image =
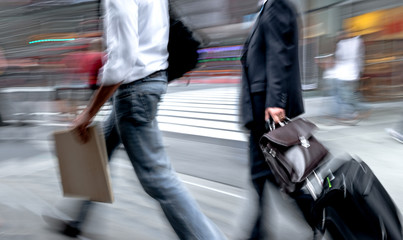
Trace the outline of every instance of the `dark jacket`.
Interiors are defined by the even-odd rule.
[[[270,107],[277,107],[285,109],[287,117],[292,118],[296,117],[304,112],[300,76],[299,61],[298,28],[297,13],[291,4],[286,0],[275,0],[272,2],[268,1],[260,14],[254,27],[244,46],[244,52],[241,59],[243,69],[240,110],[241,110],[241,122],[245,127],[250,128],[253,123],[252,99],[251,95],[257,93],[261,93],[265,94],[265,108]]]

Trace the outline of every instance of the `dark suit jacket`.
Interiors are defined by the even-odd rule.
[[[256,22],[251,34],[247,40],[244,47],[244,52],[241,59],[243,70],[240,107],[241,111],[241,122],[245,127],[250,128],[254,123],[254,116],[252,108],[252,95],[258,93],[265,95],[265,100],[264,107],[277,107],[285,109],[287,117],[292,118],[296,117],[304,112],[300,77],[299,60],[298,52],[299,52],[298,41],[299,37],[298,32],[298,16],[293,6],[286,0],[275,0],[272,2],[268,1],[264,7]],[[255,109],[255,111],[264,111],[264,109]]]

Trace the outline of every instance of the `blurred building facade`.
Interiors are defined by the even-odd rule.
[[[57,84],[60,72],[57,66],[65,53],[78,50],[85,47],[84,42],[90,41],[89,37],[101,36],[98,6],[98,2],[90,1],[66,1],[17,0],[8,2],[0,1],[0,44],[8,63],[8,67],[0,77],[0,86],[47,86]]]
[[[361,36],[365,43],[365,66],[361,81],[361,85],[360,89],[368,101],[380,101],[387,100],[402,99],[403,95],[403,77],[400,69],[403,65],[403,18],[401,14],[403,11],[403,2],[399,0],[353,0],[345,1],[335,0],[321,1],[311,1],[304,15],[305,22],[304,27],[304,47],[305,81],[310,81],[314,83],[315,79],[319,79],[318,84],[320,88],[321,71],[308,61],[314,56],[324,54],[333,53],[337,40],[337,33],[342,29],[346,30],[352,36]]]
[[[301,61],[303,77],[303,89],[321,89],[321,71],[314,61],[315,56],[334,52],[337,32],[343,28],[354,34],[362,35],[366,44],[366,66],[362,83],[362,91],[369,100],[382,100],[402,98],[403,86],[402,77],[398,70],[402,64],[403,51],[401,42],[403,37],[403,21],[400,14],[403,4],[401,0],[290,0],[296,5],[301,21]],[[9,74],[9,80],[13,72],[17,75],[28,71],[30,78],[41,78],[41,74],[34,74],[35,71],[46,72],[51,71],[44,65],[51,66],[64,53],[80,48],[89,38],[101,35],[102,23],[99,19],[101,15],[100,0],[16,0],[14,1],[1,1],[0,6],[0,46],[4,51],[6,58],[17,63],[22,59],[36,61],[41,67],[24,69],[20,66],[11,64],[0,79],[0,85],[4,85],[4,74]],[[242,46],[259,9],[259,0],[175,0],[171,2],[174,9],[194,30],[203,43],[199,68],[196,75],[207,75],[224,74],[239,75],[240,69],[239,59]],[[39,84],[39,80],[32,80],[32,84]],[[48,81],[42,84],[55,84]],[[17,83],[8,81],[7,85]]]

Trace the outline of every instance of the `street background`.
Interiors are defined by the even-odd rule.
[[[0,240],[66,239],[43,221],[42,215],[51,215],[70,220],[76,214],[72,211],[77,200],[63,197],[53,143],[52,133],[69,127],[72,120],[85,106],[92,93],[89,89],[88,56],[92,54],[89,49],[93,40],[100,40],[103,35],[103,9],[101,0],[1,0],[0,8]],[[288,0],[294,4],[300,19],[300,50],[301,81],[306,111],[303,117],[319,126],[315,136],[328,148],[333,156],[352,155],[365,161],[376,174],[401,211],[403,207],[403,144],[392,139],[385,129],[394,128],[403,121],[403,4],[401,0]],[[166,150],[179,176],[205,212],[231,240],[245,239],[255,212],[254,194],[249,181],[247,134],[239,125],[238,114],[239,86],[241,72],[240,59],[245,41],[261,7],[262,0],[170,0],[172,6],[201,42],[198,67],[170,85],[168,91],[160,105],[158,115],[159,126],[163,133]],[[156,203],[141,189],[122,146],[113,158],[111,165],[112,185],[116,201],[112,204],[99,204],[84,229],[82,239],[105,240],[113,239],[166,240],[177,239]],[[361,36],[365,46],[364,67],[357,90],[372,110],[370,116],[354,124],[336,121],[328,118],[332,98],[328,95],[333,86],[324,79],[324,71],[330,68],[341,28],[352,37]],[[269,184],[267,191],[265,229],[267,239],[289,240],[312,239],[312,233],[292,200]],[[100,124],[110,112],[112,106],[108,102],[95,118]]]
[[[191,84],[187,86],[179,82],[170,86],[169,90],[160,106],[158,117],[163,132],[166,149],[175,169],[184,183],[199,203],[202,209],[222,230],[231,239],[242,238],[248,228],[254,213],[254,196],[249,184],[246,134],[237,123],[237,112],[238,84]],[[53,231],[42,219],[41,214],[55,215],[68,219],[74,215],[71,207],[77,202],[73,199],[63,198],[58,171],[57,159],[54,154],[52,132],[68,127],[69,123],[61,121],[51,114],[37,113],[29,116],[37,118],[36,122],[19,120],[0,128],[0,151],[2,155],[0,162],[0,213],[0,239],[66,239]],[[306,93],[305,100],[306,113],[302,116],[316,123],[320,129],[315,134],[335,156],[351,154],[364,160],[372,169],[383,184],[399,208],[403,210],[403,190],[399,184],[403,181],[402,168],[403,145],[395,141],[385,132],[385,128],[392,127],[400,120],[402,102],[374,103],[370,105],[373,111],[371,116],[355,125],[334,124],[322,115],[329,103],[329,98]],[[155,202],[144,193],[140,186],[124,151],[120,149],[111,162],[112,184],[116,201],[112,204],[99,204],[87,224],[82,239],[177,239]],[[276,190],[273,186],[269,186],[267,205],[268,218],[265,224],[268,236],[272,239],[310,239],[312,234],[293,201]],[[97,116],[97,120],[102,120],[109,112],[107,105]]]

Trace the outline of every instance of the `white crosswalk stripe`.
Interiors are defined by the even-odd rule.
[[[231,87],[212,88],[199,90],[193,90],[174,92],[165,94],[160,104],[157,118],[160,129],[164,132],[170,132],[191,135],[222,139],[238,141],[246,141],[246,136],[239,124],[238,112],[239,91],[238,87],[229,86]],[[61,122],[56,119],[62,116],[74,118],[75,114],[71,113],[63,114],[59,112],[35,112],[29,114],[33,119],[24,121],[33,124],[47,126],[70,126],[70,121]],[[110,102],[104,105],[94,119],[100,122],[104,121],[111,112],[112,106]],[[17,113],[13,115],[17,118],[8,122],[18,122],[18,115],[28,115],[23,113]],[[77,113],[79,113],[87,106],[81,105],[77,107]]]
[[[235,87],[230,87],[226,88],[219,88],[198,90],[170,93],[166,94],[160,104],[157,118],[160,129],[164,132],[171,132],[192,135],[239,141],[246,141],[246,136],[239,124],[238,112],[239,90]],[[103,121],[111,111],[111,105],[105,105],[97,115],[96,120]]]

